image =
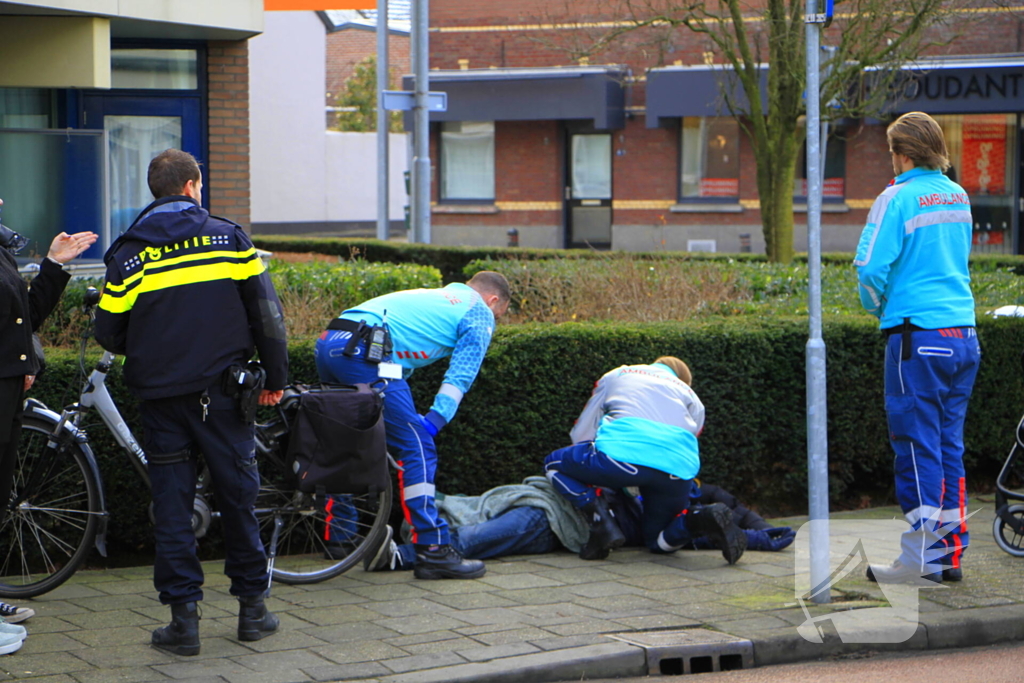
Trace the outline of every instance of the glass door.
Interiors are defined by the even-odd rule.
[[[611,244],[612,207],[612,142],[610,134],[573,134],[568,136],[569,143],[567,176],[569,180],[566,190],[569,242],[571,247],[586,247],[609,248]]]
[[[107,135],[107,160],[109,184],[110,228],[110,240],[128,229],[141,210],[154,200],[148,188],[147,173],[149,164],[153,157],[170,147],[190,152],[202,163],[200,101],[199,97],[150,97],[95,95],[88,95],[83,98],[83,127],[103,129]]]

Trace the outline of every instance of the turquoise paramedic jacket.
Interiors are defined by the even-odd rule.
[[[875,201],[860,239],[854,264],[858,270],[860,300],[865,309],[880,319],[880,328],[886,329],[900,325],[909,317],[911,323],[925,329],[975,325],[975,307],[970,285],[968,263],[972,234],[972,220],[969,198],[964,189],[937,170],[914,168],[897,176],[892,183]]]
[[[464,395],[470,388],[480,368],[492,337],[495,321],[493,313],[474,289],[462,283],[454,283],[439,289],[419,289],[400,291],[374,298],[342,313],[341,318],[378,325],[385,322],[393,343],[392,361],[404,367],[403,375],[407,377],[417,368],[427,366],[442,358],[452,357],[440,389],[426,418],[440,428],[453,418]]]
[[[704,406],[693,390],[678,378],[670,368],[661,364],[622,366],[607,373],[599,379],[590,398],[570,434],[574,444],[593,440],[597,449],[609,457],[620,462],[649,467],[685,479],[693,479],[699,473],[700,463],[697,436],[703,428],[705,413]]]

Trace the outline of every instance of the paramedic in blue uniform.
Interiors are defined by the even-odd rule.
[[[880,319],[880,327],[887,336],[885,363],[885,404],[893,450],[897,499],[911,528],[902,536],[900,557],[890,566],[869,566],[869,578],[890,583],[909,582],[921,576],[937,582],[962,580],[961,557],[968,544],[963,436],[966,413],[980,361],[980,347],[975,331],[975,307],[968,264],[972,238],[972,219],[968,194],[942,173],[950,165],[942,131],[935,120],[920,111],[903,115],[888,127],[887,136],[896,178],[874,203],[859,242],[856,258],[861,302],[866,310]]]
[[[265,609],[264,594],[268,586],[267,558],[259,536],[254,507],[260,483],[256,464],[254,422],[242,419],[238,398],[224,381],[231,368],[244,366],[257,349],[267,377],[257,401],[264,406],[278,403],[288,375],[286,336],[281,306],[262,262],[242,227],[211,215],[201,207],[202,178],[196,160],[186,152],[170,149],[153,158],[148,170],[148,184],[155,198],[106,254],[106,281],[96,316],[96,338],[105,349],[125,356],[124,381],[140,401],[154,509],[156,548],[153,580],[161,602],[171,606],[172,623],[153,632],[153,646],[182,656],[200,653],[197,602],[203,598],[203,571],[197,556],[192,520],[197,473],[196,456],[202,452],[211,473],[218,509],[225,527],[225,572],[231,579],[230,593],[239,599],[238,639],[255,641],[275,631],[279,620]]]
[[[738,561],[746,548],[746,536],[733,523],[729,507],[718,503],[689,511],[691,484],[701,467],[697,437],[704,425],[705,407],[689,385],[692,375],[687,365],[678,358],[664,355],[650,364],[621,366],[601,376],[570,434],[574,445],[554,451],[545,460],[545,472],[555,489],[581,512],[591,528],[588,540],[578,555],[584,559],[604,559],[612,548],[621,547],[627,539],[600,493],[600,487],[616,489],[638,487],[643,500],[642,531],[645,545],[654,553],[669,553],[681,549],[696,536],[708,536],[730,565]]]
[[[434,437],[455,415],[461,401],[475,379],[490,343],[496,320],[506,312],[510,298],[509,285],[503,274],[482,270],[465,283],[453,283],[439,289],[406,290],[377,297],[343,312],[321,336],[314,349],[320,380],[340,384],[373,383],[382,374],[381,367],[395,365],[397,379],[390,380],[385,390],[384,415],[389,452],[398,459],[403,513],[412,528],[417,557],[415,576],[420,579],[478,578],[487,571],[482,561],[465,559],[451,546],[447,523],[438,515],[435,503],[435,478],[437,459]],[[448,370],[428,412],[418,415],[407,380],[414,370],[450,356]],[[367,343],[375,328],[387,329],[391,351],[379,364],[367,354]]]

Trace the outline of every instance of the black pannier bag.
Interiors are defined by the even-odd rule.
[[[298,409],[289,435],[288,456],[296,476],[298,489],[304,493],[363,494],[384,491],[389,484],[383,412],[383,396],[366,384],[350,385],[321,385],[301,394]]]

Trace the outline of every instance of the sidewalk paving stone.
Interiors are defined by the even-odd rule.
[[[1020,579],[1021,562],[998,549],[988,532],[993,515],[990,502],[972,521],[977,530],[965,559],[965,581],[920,591],[919,619],[910,641],[901,645],[865,646],[842,642],[829,615],[840,610],[888,606],[880,587],[866,580],[860,567],[833,587],[831,604],[799,606],[794,587],[794,552],[751,552],[729,567],[716,550],[655,556],[642,549],[616,550],[605,561],[587,562],[568,552],[488,561],[488,575],[472,581],[417,581],[410,572],[368,574],[357,568],[334,580],[307,586],[275,585],[268,606],[281,617],[281,633],[250,644],[236,641],[238,603],[229,593],[221,562],[204,563],[208,581],[201,609],[202,653],[194,658],[177,657],[149,647],[151,629],[166,624],[170,613],[151,586],[152,567],[81,571],[69,583],[28,603],[38,615],[26,623],[31,635],[20,652],[0,659],[0,680],[16,679],[40,683],[302,683],[351,680],[369,683],[489,683],[549,681],[646,674],[643,648],[613,640],[607,634],[709,627],[752,639],[758,665],[877,649],[916,649],[970,645],[1024,638],[1024,583]],[[809,615],[819,619],[826,637],[820,645],[804,640],[796,630]],[[837,514],[843,520],[893,518],[899,511],[893,508]],[[866,625],[878,616],[858,611]]]

